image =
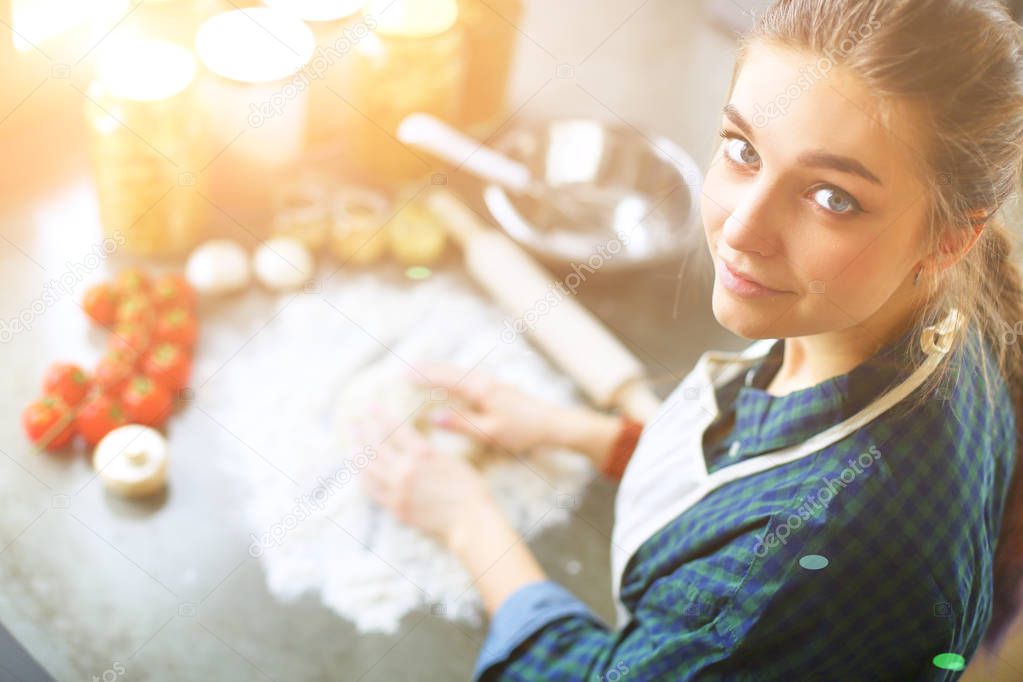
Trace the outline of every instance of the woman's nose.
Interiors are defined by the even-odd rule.
[[[749,185],[724,222],[723,238],[728,247],[736,251],[759,254],[768,257],[777,251],[777,237],[774,226],[778,218],[778,211],[772,208],[771,188]]]

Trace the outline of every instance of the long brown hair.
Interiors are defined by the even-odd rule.
[[[950,231],[983,231],[973,249],[954,266],[942,272],[926,272],[927,304],[917,317],[919,328],[937,322],[947,309],[954,306],[965,318],[963,329],[979,329],[980,335],[959,334],[955,341],[956,348],[968,343],[986,369],[990,358],[1002,377],[984,377],[992,405],[996,399],[990,388],[1004,378],[1015,407],[1017,459],[1023,422],[1023,288],[1020,271],[1012,257],[1012,240],[999,212],[1019,187],[1023,170],[1023,46],[1020,28],[998,0],[775,0],[741,42],[736,75],[751,45],[758,43],[794,49],[820,58],[818,70],[838,65],[857,75],[879,98],[878,117],[885,127],[907,105],[925,132],[924,146],[913,153],[929,199],[929,239],[935,250]],[[985,642],[992,646],[1002,636],[1019,608],[1023,566],[1023,464],[1017,462],[1005,508],[994,566],[994,608]],[[924,399],[949,379],[948,362],[920,394]]]

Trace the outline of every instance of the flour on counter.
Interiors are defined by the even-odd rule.
[[[259,327],[270,314],[263,303],[263,316],[254,327],[249,312],[215,341],[204,366],[196,365],[196,377],[214,376],[197,396],[197,403],[251,450],[253,455],[225,464],[245,487],[245,518],[252,532],[250,552],[261,561],[271,593],[282,600],[315,593],[329,607],[364,631],[395,633],[404,615],[420,607],[477,625],[482,614],[479,596],[457,560],[429,537],[396,521],[363,493],[360,472],[368,461],[355,431],[375,403],[398,409],[410,399],[400,379],[412,366],[441,361],[490,375],[561,405],[577,402],[573,385],[521,338],[502,338],[503,316],[461,277],[445,272],[419,283],[389,282],[372,273],[342,274],[321,292],[277,298],[278,314],[263,328]],[[498,501],[519,531],[531,533],[566,520],[570,511],[558,499],[579,494],[594,474],[586,459],[575,452],[548,450],[518,457],[488,456],[481,465]],[[440,440],[439,448],[458,450],[465,442]],[[242,350],[225,366],[224,361],[243,342]]]

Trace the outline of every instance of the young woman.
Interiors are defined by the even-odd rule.
[[[366,477],[372,494],[401,518],[434,534],[465,562],[492,618],[475,677],[490,680],[934,680],[955,678],[986,636],[990,644],[1003,632],[1018,604],[1023,528],[1023,503],[1016,424],[1023,386],[1021,282],[998,211],[1019,185],[1023,156],[1023,54],[1018,28],[997,0],[776,0],[743,43],[721,122],[723,139],[707,173],[701,210],[714,271],[713,312],[723,326],[755,342],[743,354],[707,352],[643,429],[624,418],[545,405],[506,386],[438,367],[428,377],[472,402],[473,410],[448,414],[444,424],[516,451],[547,442],[585,451],[610,476],[623,469],[611,549],[618,623],[609,627],[562,587],[551,582],[490,498],[478,473],[463,463],[438,456],[404,430],[389,440]]]

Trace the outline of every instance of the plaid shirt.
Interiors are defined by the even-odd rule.
[[[720,487],[646,540],[625,568],[620,594],[633,619],[619,632],[610,628],[568,591],[551,581],[531,583],[509,596],[494,615],[473,680],[757,680],[955,680],[978,646],[991,614],[993,554],[1014,459],[1014,414],[1006,386],[995,369],[997,410],[985,404],[979,356],[972,344],[950,355],[955,383],[908,415],[901,404],[842,440],[817,453]],[[924,359],[911,331],[847,374],[780,397],[764,391],[781,362],[782,340],[751,371],[715,389],[722,418],[734,412],[735,422],[729,434],[706,453],[708,472],[802,441],[862,409]],[[906,344],[917,352],[912,367],[904,363]]]

